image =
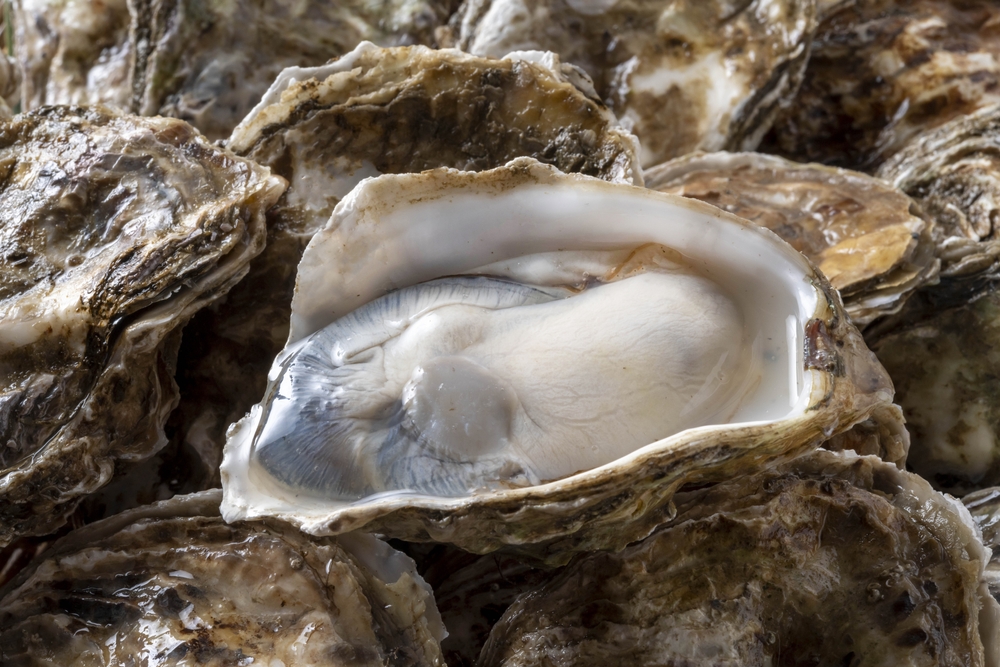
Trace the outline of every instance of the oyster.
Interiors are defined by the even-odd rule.
[[[263,211],[279,197],[284,185],[264,168],[212,146],[183,121],[124,116],[105,108],[55,107],[19,116],[0,127],[0,167],[4,176],[0,196],[5,218],[0,237],[0,443],[0,545],[22,534],[44,534],[59,526],[84,496],[109,482],[113,475],[146,458],[165,444],[163,424],[178,399],[173,377],[180,328],[195,311],[219,297],[245,274],[250,258],[261,251],[264,240]]]
[[[1000,9],[993,0],[868,0],[846,3],[828,14],[816,31],[804,80],[793,101],[782,108],[760,150],[779,153],[800,162],[820,162],[871,172],[882,162],[904,146],[916,133],[966,115],[982,107],[1000,101],[1000,89],[996,84],[1000,71],[1000,42],[997,38],[1000,21]]]
[[[969,494],[963,497],[962,501],[972,515],[974,521],[981,531],[984,544],[991,553],[991,557],[985,568],[984,579],[992,596],[1000,602],[1000,487],[989,487]]]
[[[918,215],[910,198],[881,181],[861,173],[816,165],[803,165],[772,156],[750,153],[720,153],[686,156],[655,167],[645,173],[646,186],[659,191],[700,199],[774,231],[813,261],[841,294],[853,321],[861,328],[880,316],[897,312],[916,288],[936,282],[940,266],[932,236],[934,226]]]
[[[493,168],[517,156],[529,155],[565,170],[642,184],[635,137],[620,128],[612,114],[573,84],[582,81],[574,69],[563,67],[552,54],[516,54],[500,60],[479,58],[451,50],[431,50],[421,46],[382,49],[366,42],[344,57],[320,68],[287,70],[279,77],[262,101],[235,131],[228,144],[236,152],[268,166],[290,182],[288,191],[268,215],[268,246],[252,266],[250,274],[217,309],[202,312],[192,323],[181,349],[182,404],[172,420],[180,438],[202,452],[209,474],[217,474],[227,426],[242,417],[264,392],[268,368],[286,340],[296,266],[309,239],[328,220],[338,200],[363,178],[381,173],[404,173],[445,166],[473,170]]]
[[[229,432],[222,469],[225,519],[278,516],[318,535],[366,527],[401,539],[445,541],[478,553],[510,544],[558,561],[571,549],[618,547],[646,534],[679,485],[719,479],[809,449],[892,404],[889,381],[846,317],[832,289],[801,256],[771,233],[696,201],[558,171],[524,157],[496,170],[478,173],[438,170],[366,180],[339,204],[330,222],[310,243],[299,267],[288,345],[274,364],[264,401]]]
[[[997,223],[1000,209],[1000,105],[991,105],[969,115],[962,115],[947,123],[914,137],[912,141],[879,168],[878,175],[912,196],[937,223],[939,228],[938,251],[944,264],[942,274],[945,278],[971,276],[996,269],[1000,255],[1000,227]]]
[[[934,492],[925,481],[874,458],[819,451],[787,465],[674,497],[678,513],[649,537],[617,554],[601,553],[579,557],[545,585],[517,599],[494,628],[478,662],[481,667],[562,664],[579,666],[616,664],[975,665],[996,664],[996,603],[979,584],[987,555],[962,504]]]
[[[753,149],[770,125],[782,98],[794,92],[801,80],[815,23],[814,0],[754,0],[742,3],[683,1],[665,3],[658,0],[599,1],[581,0],[466,0],[450,23],[457,47],[478,55],[498,57],[515,50],[536,49],[555,52],[565,61],[582,67],[593,80],[598,94],[642,142],[642,165],[649,166],[695,150]]]
[[[141,115],[166,115],[188,120],[211,139],[225,139],[285,67],[318,64],[348,52],[365,39],[387,44],[432,43],[434,29],[447,18],[450,3],[431,0],[406,0],[374,5],[370,3],[273,0],[197,1],[169,2],[157,0],[22,0],[17,7],[18,58],[26,74],[23,98],[25,109],[34,109],[46,104],[80,104],[109,103]]]
[[[443,665],[439,642],[444,633],[428,585],[416,574],[412,561],[369,535],[310,540],[295,530],[275,524],[226,525],[218,515],[219,491],[209,491],[134,510],[77,530],[55,544],[0,592],[0,659],[4,664],[43,665],[207,664],[212,665]]]

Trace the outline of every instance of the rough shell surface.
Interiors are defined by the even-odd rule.
[[[881,315],[897,312],[914,289],[936,282],[940,264],[934,253],[933,224],[918,216],[911,198],[880,180],[861,173],[814,164],[803,165],[773,156],[751,153],[717,153],[681,157],[648,170],[645,174],[646,186],[659,191],[700,199],[774,231],[813,261],[842,296],[853,321],[861,328]]]
[[[18,59],[25,71],[23,105],[27,111],[45,104],[113,104],[137,114],[174,116],[189,121],[211,139],[225,139],[285,67],[316,65],[346,53],[365,39],[388,45],[433,42],[433,30],[448,17],[449,3],[415,0],[382,3],[269,0],[262,1],[184,0],[179,2],[155,0],[26,0],[17,4]]]
[[[675,243],[712,243],[700,262],[724,262],[750,245],[769,255],[766,275],[787,269],[789,284],[809,295],[792,318],[800,323],[781,382],[787,390],[788,375],[800,363],[804,378],[796,409],[773,421],[693,429],[653,444],[608,465],[542,485],[449,499],[395,494],[375,500],[331,506],[313,499],[299,506],[275,496],[263,497],[247,480],[245,451],[262,413],[259,407],[231,430],[222,471],[227,519],[275,515],[322,535],[362,528],[409,540],[452,542],[467,550],[485,552],[509,545],[558,562],[574,549],[619,548],[649,532],[680,485],[720,480],[811,448],[892,406],[889,380],[846,317],[835,291],[799,255],[769,232],[700,202],[566,174],[524,158],[491,172],[428,171],[418,175],[384,176],[364,182],[339,206],[329,226],[314,238],[300,266],[290,337],[292,343],[378,295],[440,275],[471,271],[492,259],[557,249],[571,236],[573,245],[604,237],[608,243],[660,241],[648,235],[666,234],[668,221],[677,220]],[[435,237],[448,240],[431,247],[421,241],[437,224],[448,230]],[[469,202],[477,214],[457,214]],[[787,335],[788,320],[781,315],[781,336]],[[465,253],[450,250],[452,244],[466,248]],[[747,295],[757,292],[743,284]]]
[[[692,0],[664,3],[657,0],[631,0],[615,2],[593,0],[466,0],[450,22],[458,47],[478,55],[499,57],[511,51],[530,49],[553,51],[565,61],[582,67],[594,81],[597,93],[643,142],[642,164],[649,166],[695,150],[753,149],[769,126],[782,98],[798,88],[815,24],[815,3],[809,0],[757,0],[738,4]]]
[[[0,662],[21,665],[69,665],[192,664],[216,666],[249,664],[403,666],[443,665],[439,643],[443,632],[431,592],[407,558],[370,535],[344,536],[338,539],[309,539],[290,527],[273,524],[225,524],[218,515],[219,491],[209,491],[141,508],[79,529],[56,543],[0,593]]]
[[[980,624],[980,608],[996,611],[997,603],[982,590],[980,576],[988,556],[963,505],[933,491],[925,481],[872,457],[817,452],[789,464],[676,497],[677,514],[651,536],[617,554],[601,553],[579,557],[543,586],[517,599],[495,626],[478,664],[484,667],[524,665],[692,664],[941,665],[984,665],[995,659],[995,624]]]
[[[952,2],[948,0],[868,0],[844,3],[825,18],[817,29],[802,86],[792,101],[783,108],[761,150],[777,152],[800,162],[820,162],[869,172],[902,147],[918,132],[968,114],[983,106],[1000,101],[997,79],[1000,73],[1000,8],[991,0]]]
[[[610,180],[642,184],[635,137],[620,128],[610,112],[572,83],[586,84],[577,71],[561,66],[552,54],[520,54],[500,60],[487,60],[456,51],[409,47],[382,49],[366,42],[345,57],[320,68],[286,70],[229,140],[229,148],[266,166],[289,181],[288,191],[268,214],[268,247],[252,264],[250,273],[219,307],[200,314],[193,322],[182,345],[179,381],[184,399],[171,421],[180,438],[203,454],[209,476],[217,475],[226,430],[262,396],[271,362],[286,341],[296,264],[313,233],[327,222],[337,202],[361,179],[381,173],[404,173],[439,167],[479,170],[493,168],[521,155],[531,156],[569,172],[580,172]]]
[[[937,223],[938,254],[942,260],[942,276],[959,278],[996,270],[1000,253],[1000,105],[991,105],[968,115],[962,115],[949,122],[915,136],[908,145],[879,168],[877,175],[912,196]]]
[[[101,107],[87,109],[67,107],[42,109],[0,126],[0,199],[5,215],[0,242],[0,443],[0,545],[21,534],[43,534],[57,528],[82,497],[107,483],[115,473],[154,454],[165,442],[163,424],[178,399],[173,373],[180,329],[193,313],[222,294],[245,274],[250,258],[261,251],[264,240],[264,210],[278,198],[284,185],[264,168],[212,146],[181,120],[126,117]]]

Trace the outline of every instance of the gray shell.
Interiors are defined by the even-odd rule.
[[[194,664],[215,666],[277,663],[305,667],[335,664],[377,667],[443,666],[439,642],[444,633],[428,586],[418,576],[412,561],[369,535],[350,535],[335,539],[309,539],[290,527],[273,524],[226,525],[218,515],[219,491],[209,491],[140,508],[79,529],[54,544],[15,580],[0,590],[0,663],[24,665]]]
[[[995,625],[979,621],[999,608],[979,584],[987,555],[967,512],[958,502],[934,492],[925,481],[872,457],[817,452],[786,465],[676,497],[677,514],[646,539],[615,554],[603,553],[580,556],[546,584],[518,598],[495,626],[478,662],[481,667],[532,665],[684,664],[948,665],[980,666],[995,658]]]
[[[61,107],[26,114],[0,126],[0,165],[4,178],[0,193],[5,219],[0,234],[0,442],[6,443],[0,454],[0,545],[22,534],[44,534],[59,526],[85,495],[108,483],[113,475],[152,455],[166,443],[163,426],[178,397],[173,375],[180,329],[195,311],[219,297],[245,274],[250,258],[261,251],[264,239],[263,211],[279,197],[284,185],[264,168],[212,146],[183,121],[123,116],[102,107],[87,109]]]

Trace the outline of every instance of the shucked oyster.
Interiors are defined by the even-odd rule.
[[[564,664],[580,667],[615,664],[782,665],[976,666],[997,663],[997,604],[980,585],[982,569],[989,556],[962,504],[934,492],[924,480],[873,458],[820,451],[784,466],[676,497],[677,514],[648,538],[616,554],[602,553],[579,557],[551,581],[518,599],[494,628],[478,664],[483,667]]]
[[[24,109],[33,109],[45,104],[75,104],[112,103],[135,114],[172,116],[188,120],[211,139],[224,139],[255,104],[279,72],[289,66],[318,64],[348,52],[365,39],[385,44],[432,43],[434,29],[447,18],[450,3],[431,0],[402,0],[386,3],[267,0],[186,0],[179,2],[156,0],[23,0],[17,4],[18,56],[25,73]]]
[[[251,257],[261,251],[264,239],[263,211],[279,197],[284,185],[264,168],[212,146],[183,121],[122,116],[102,107],[90,108],[49,108],[20,116],[0,128],[0,208],[5,213],[0,235],[0,375],[0,529],[0,545],[21,534],[43,534],[59,526],[84,495],[108,483],[115,471],[149,456],[165,444],[163,425],[178,396],[172,375],[180,328],[195,311],[217,298],[244,275]]]
[[[358,534],[334,539],[308,539],[298,531],[274,524],[226,525],[218,515],[219,491],[210,491],[141,508],[77,530],[55,544],[0,592],[0,662],[6,665],[244,665],[312,665],[417,666],[443,665],[439,641],[444,633],[428,586],[417,576],[412,561],[371,536]]]
[[[515,50],[537,49],[555,52],[565,61],[582,67],[593,79],[598,94],[642,141],[644,167],[696,150],[753,149],[769,126],[782,98],[797,88],[804,68],[815,21],[815,0],[755,0],[741,3],[695,0],[667,2],[648,0],[466,0],[451,21],[458,47],[478,55],[498,57]]]
[[[681,157],[645,172],[647,188],[700,199],[770,229],[812,260],[843,296],[848,313],[860,328],[877,317],[898,311],[915,288],[936,282],[940,263],[935,256],[934,225],[915,214],[912,200],[900,191],[864,174],[814,164],[803,165],[772,156],[750,153],[718,153]]]
[[[299,267],[288,346],[275,362],[264,401],[230,431],[222,469],[226,519],[276,515],[319,535],[366,526],[403,539],[449,541],[480,553],[514,543],[560,558],[562,549],[623,545],[644,534],[680,484],[721,478],[812,447],[890,404],[889,381],[844,315],[832,291],[799,254],[768,232],[699,202],[569,174],[522,159],[483,174],[441,170],[366,180],[341,202],[327,227],[313,238]]]
[[[529,155],[565,171],[642,184],[635,137],[620,128],[610,112],[574,85],[580,74],[561,66],[552,54],[519,54],[500,60],[480,58],[452,50],[432,50],[422,47],[380,49],[366,42],[345,57],[319,68],[286,70],[229,140],[229,148],[271,168],[291,183],[286,193],[268,215],[268,244],[246,278],[216,310],[202,312],[187,331],[181,353],[182,404],[172,420],[182,439],[202,452],[213,474],[217,471],[227,426],[242,417],[263,394],[270,363],[286,341],[296,266],[312,234],[327,222],[338,200],[365,177],[382,173],[404,173],[445,166],[471,171],[496,167],[518,156]]]
[[[1000,41],[997,30],[1000,23],[1000,8],[994,0],[865,0],[845,3],[826,17],[817,29],[803,83],[794,100],[782,109],[762,149],[805,162],[821,162],[870,172],[907,143],[916,133],[968,114],[984,106],[1000,101]]]

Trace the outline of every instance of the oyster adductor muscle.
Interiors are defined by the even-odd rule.
[[[434,29],[448,19],[450,2],[407,0],[383,3],[270,0],[108,0],[25,0],[17,4],[18,58],[25,72],[23,103],[26,111],[47,104],[114,104],[135,114],[172,116],[189,121],[211,139],[225,139],[285,67],[317,65],[346,53],[365,39],[386,45],[422,43],[432,45]]]
[[[204,453],[209,471],[217,472],[227,427],[242,416],[262,396],[270,363],[286,341],[296,266],[310,237],[327,222],[337,202],[363,178],[383,173],[405,173],[440,167],[476,170],[495,168],[518,156],[531,156],[567,172],[579,172],[609,180],[641,184],[636,137],[621,128],[611,113],[576,86],[586,84],[575,69],[563,67],[553,54],[515,54],[499,60],[476,57],[454,50],[433,50],[420,46],[383,49],[364,42],[349,54],[323,67],[287,69],[230,138],[227,147],[272,169],[289,181],[289,189],[268,215],[268,246],[252,265],[248,276],[218,308],[203,312],[193,322],[181,351],[182,404],[171,421],[184,442]]]
[[[834,291],[804,258],[769,232],[697,201],[574,175],[523,158],[489,172],[432,171],[366,180],[339,204],[329,224],[312,239],[300,265],[288,344],[275,361],[263,401],[230,431],[223,464],[224,516],[230,519],[275,515],[320,535],[366,526],[403,539],[447,541],[480,553],[511,543],[559,560],[563,550],[622,546],[650,529],[646,522],[684,482],[707,481],[809,449],[892,405],[889,380],[848,320]]]
[[[815,164],[800,164],[774,156],[752,153],[715,153],[684,156],[646,171],[646,186],[661,191],[700,199],[774,231],[815,263],[842,296],[853,321],[862,328],[878,317],[898,312],[915,289],[937,282],[940,266],[934,240],[935,224],[924,218],[908,195],[876,178],[862,173]]]
[[[51,107],[20,116],[0,127],[0,203],[3,213],[0,240],[0,443],[0,544],[20,534],[43,534],[57,527],[84,495],[107,483],[117,468],[149,457],[165,443],[163,424],[178,398],[173,372],[180,329],[195,311],[219,297],[245,274],[250,258],[261,251],[264,241],[264,211],[281,193],[285,184],[260,166],[212,146],[184,121],[124,116],[105,108]]]
[[[770,123],[782,99],[796,90],[804,68],[815,23],[815,0],[756,0],[738,3],[697,0],[666,2],[655,0],[466,0],[449,23],[458,47],[477,55],[499,57],[513,50],[535,49],[556,52],[564,61],[581,67],[594,80],[596,92],[642,141],[642,163],[647,166],[696,150],[753,150]]]
[[[275,523],[225,524],[218,514],[219,490],[175,498],[118,515],[76,530],[52,546],[0,592],[0,663],[29,666],[82,664],[108,667],[133,664],[266,665],[326,666],[336,665],[444,667],[439,641],[445,634],[429,587],[417,573],[412,561],[369,534],[346,535],[336,539],[310,539],[291,527]]]
[[[988,557],[967,511],[955,500],[937,493],[922,479],[873,457],[818,451],[796,461],[707,488],[675,495],[677,512],[650,536],[618,553],[580,555],[550,581],[517,599],[494,627],[478,663],[483,667],[571,664],[578,667],[614,664],[865,665],[985,665],[995,658],[995,625],[980,622],[981,612],[993,617],[998,606],[981,585],[981,571]]]

